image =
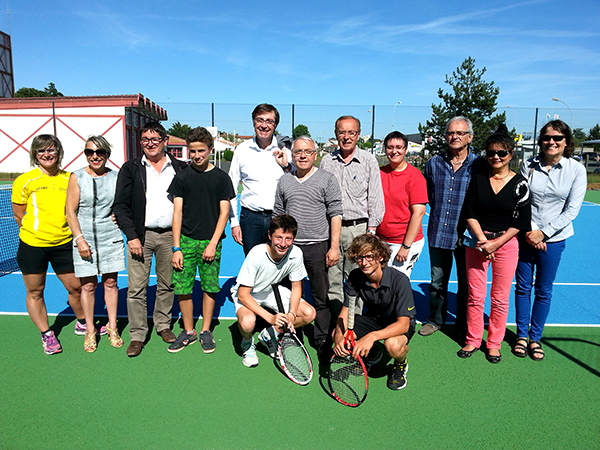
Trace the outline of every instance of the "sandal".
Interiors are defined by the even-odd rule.
[[[525,358],[528,355],[527,340],[528,339],[520,337],[522,338],[518,338],[512,350],[512,353],[516,356],[521,358]]]
[[[540,341],[530,341],[529,344],[529,355],[532,360],[537,361],[542,361],[544,358],[545,354]],[[536,344],[539,346],[535,347],[531,347],[532,344]]]
[[[97,345],[95,333],[94,334],[90,334],[86,333],[85,335],[84,346],[84,350],[89,353],[95,352],[97,348]]]
[[[118,332],[115,328],[115,330],[112,329],[107,326],[106,329],[108,335],[108,339],[112,347],[117,348],[119,348],[123,346],[123,341]]]

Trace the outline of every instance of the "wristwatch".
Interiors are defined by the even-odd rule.
[[[410,250],[411,246],[408,246],[403,243],[402,242],[401,246],[403,249]]]
[[[181,251],[181,247],[178,247],[172,246],[172,253],[174,253],[178,251]]]

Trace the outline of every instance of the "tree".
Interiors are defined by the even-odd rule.
[[[497,99],[500,89],[494,86],[494,82],[485,82],[482,77],[488,69],[475,69],[475,59],[468,57],[450,76],[446,75],[446,82],[453,90],[449,93],[445,93],[442,88],[438,89],[438,96],[443,102],[437,105],[432,104],[432,117],[424,125],[419,123],[419,131],[425,143],[424,150],[429,152],[429,158],[447,149],[444,136],[447,123],[452,117],[460,115],[467,117],[473,122],[474,137],[471,145],[477,152],[482,150],[485,139],[496,130],[499,125],[506,122],[506,117],[505,113],[494,115],[497,104]],[[515,135],[514,128],[511,134]]]
[[[573,136],[576,147],[577,146],[583,141],[587,140],[587,136],[586,134],[583,130],[583,128],[576,128],[574,129],[573,130]]]
[[[34,97],[60,97],[65,96],[57,90],[54,83],[50,82],[46,88],[42,91],[34,88],[23,87],[18,90],[14,95],[15,98]]]
[[[187,135],[191,130],[192,129],[189,125],[185,124],[181,124],[178,120],[172,124],[172,125],[167,131],[168,134],[177,137],[184,139],[185,139]]]
[[[310,133],[307,126],[303,124],[299,124],[294,128],[293,133],[293,139],[296,139],[301,136],[309,136],[310,138]]]
[[[587,140],[600,140],[600,124],[596,124],[595,126],[590,129],[587,138]],[[593,145],[594,151],[600,151],[600,145],[596,144],[597,145]]]

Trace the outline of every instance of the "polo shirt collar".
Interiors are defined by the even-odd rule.
[[[258,151],[270,151],[274,147],[278,148],[277,139],[275,135],[273,135],[271,143],[267,148],[263,150],[258,144],[256,141],[256,136],[253,137],[251,147]]]

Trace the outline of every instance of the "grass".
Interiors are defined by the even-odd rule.
[[[501,364],[489,365],[481,351],[465,361],[456,357],[457,344],[441,332],[426,338],[416,335],[411,342],[407,388],[394,393],[386,388],[385,366],[376,366],[367,400],[358,408],[343,407],[327,396],[316,373],[308,387],[297,386],[283,376],[265,354],[259,351],[260,364],[255,370],[243,367],[235,348],[239,338],[234,322],[221,319],[214,331],[218,351],[207,356],[196,344],[175,355],[167,352],[165,344],[154,334],[138,358],[126,358],[125,348],[113,349],[103,337],[96,352],[88,355],[83,350],[83,338],[73,335],[73,317],[57,317],[55,327],[65,352],[47,357],[42,351],[38,332],[27,316],[0,316],[3,361],[0,367],[0,398],[2,449],[78,449],[82,447],[119,449],[206,448],[313,449],[317,448],[406,449],[506,449],[597,448],[600,431],[598,408],[600,401],[600,327],[547,327],[542,340],[547,356],[543,363],[511,356],[509,342],[503,342]],[[507,333],[507,341],[515,340],[512,328]],[[121,331],[126,325],[126,319],[118,320]],[[314,350],[308,349],[315,362]],[[123,333],[127,345],[128,333]]]

